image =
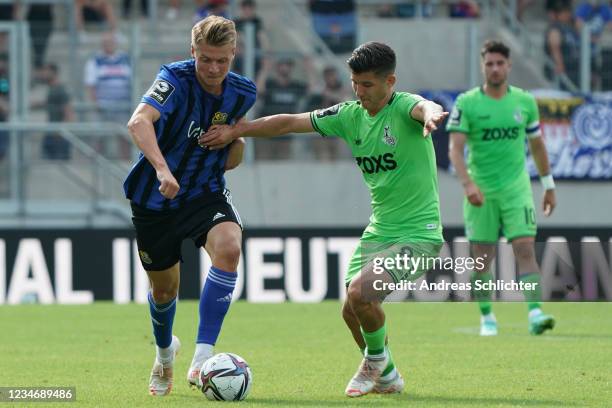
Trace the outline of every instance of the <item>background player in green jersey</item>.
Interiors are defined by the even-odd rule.
[[[541,206],[546,216],[551,215],[556,203],[554,185],[544,142],[541,137],[538,108],[534,97],[522,89],[508,85],[507,80],[511,68],[510,49],[501,42],[487,41],[481,51],[482,69],[485,80],[484,85],[459,95],[447,126],[451,134],[449,155],[465,191],[464,214],[466,231],[474,257],[486,257],[484,269],[475,271],[473,280],[489,281],[493,279],[488,267],[495,258],[495,246],[498,240],[500,228],[507,239],[511,241],[521,281],[536,283],[537,290],[523,292],[529,308],[529,331],[533,334],[540,334],[554,327],[554,318],[543,313],[540,306],[540,273],[535,259],[534,240],[536,233],[535,212],[530,181],[525,165],[525,139],[526,137],[545,190]],[[491,292],[482,290],[474,293],[481,311],[481,335],[497,335],[497,323],[491,308]],[[464,159],[464,147],[467,142],[469,152],[467,166]]]
[[[348,144],[370,191],[372,200],[372,214],[368,225],[353,256],[346,276],[347,296],[343,309],[343,317],[355,340],[364,353],[364,358],[357,372],[348,385],[345,392],[350,397],[362,396],[371,392],[388,393],[401,392],[405,383],[396,368],[386,345],[385,313],[380,305],[390,290],[374,290],[374,282],[389,283],[418,278],[425,270],[411,271],[391,267],[377,275],[373,269],[374,257],[390,257],[406,253],[413,256],[437,256],[442,243],[435,155],[431,138],[427,137],[448,114],[439,105],[412,94],[394,91],[396,58],[393,50],[383,43],[369,42],[358,47],[347,62],[351,71],[352,85],[358,100],[343,103],[310,113],[274,115],[243,124],[212,128],[199,139],[200,143],[212,149],[220,148],[241,136],[266,137],[295,133],[318,132],[325,137],[334,136],[340,137]]]

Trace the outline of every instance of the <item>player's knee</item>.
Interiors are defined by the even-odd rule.
[[[219,240],[214,247],[213,264],[226,265],[225,268],[232,271],[236,269],[240,257],[241,251],[241,247],[239,241],[235,239]]]
[[[158,286],[151,288],[153,299],[156,304],[164,304],[169,302],[173,300],[178,294],[178,285],[163,286],[165,287]]]
[[[475,257],[485,257],[491,259],[495,257],[496,255],[496,250],[495,246],[491,245],[472,244],[472,251]]]
[[[535,257],[535,253],[533,245],[531,242],[522,242],[518,243],[514,243],[513,248],[515,257],[518,262],[531,262]]]
[[[342,316],[345,322],[351,322],[356,319],[355,318],[354,313],[347,299],[344,303],[342,309]]]
[[[362,295],[362,291],[360,285],[353,281],[349,287],[347,293],[347,297],[348,305],[352,310],[353,312],[362,306],[364,302]]]

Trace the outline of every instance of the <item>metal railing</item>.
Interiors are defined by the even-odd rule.
[[[129,137],[124,126],[106,123],[41,123],[5,122],[0,124],[0,132],[7,132],[11,135],[10,140],[11,148],[7,159],[9,183],[8,195],[0,200],[0,216],[12,216],[20,218],[49,217],[70,214],[81,218],[84,225],[94,225],[95,218],[104,216],[111,219],[115,219],[115,223],[127,225],[132,217],[120,187],[129,170],[129,161],[120,162],[108,159],[99,153],[92,145],[91,139],[102,137],[106,139],[113,137],[127,141]],[[45,159],[43,153],[39,154],[38,142],[49,135],[57,137],[66,142],[66,157]],[[54,185],[61,185],[61,191],[54,191]]]

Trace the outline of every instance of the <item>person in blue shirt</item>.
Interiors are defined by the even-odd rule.
[[[236,271],[241,250],[242,234],[241,220],[232,203],[230,192],[225,187],[224,172],[237,166],[242,159],[244,141],[233,142],[219,150],[210,150],[198,144],[198,137],[212,125],[234,124],[242,120],[256,100],[256,87],[252,81],[230,71],[236,48],[236,30],[233,22],[218,16],[210,16],[193,26],[191,37],[191,59],[162,66],[153,84],[143,97],[128,123],[129,133],[142,153],[124,182],[124,191],[131,204],[140,260],[149,277],[151,285],[149,296],[150,312],[157,349],[148,389],[152,395],[167,395],[172,389],[174,360],[181,343],[172,333],[178,290],[182,240],[191,238],[197,247],[203,246],[213,260],[201,295],[199,309],[200,315],[195,354],[188,373],[189,384],[196,385],[201,365],[211,356],[225,316],[230,306],[237,275]]]

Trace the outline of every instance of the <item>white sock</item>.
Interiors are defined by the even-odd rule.
[[[200,368],[203,363],[209,358],[213,356],[213,350],[214,346],[209,344],[201,343],[197,343],[193,359],[192,360],[191,367],[195,367]]]
[[[389,382],[395,378],[397,374],[397,372],[396,367],[394,367],[391,372],[384,376],[381,376],[380,381],[383,382]]]
[[[533,318],[542,314],[543,313],[541,309],[540,308],[536,308],[531,310],[530,309],[528,316],[529,319]]]
[[[156,347],[157,358],[160,363],[165,364],[169,363],[173,360],[174,350],[174,338],[172,343],[171,343],[169,347],[165,348]]]
[[[482,318],[483,321],[491,321],[495,322],[496,320],[495,316],[492,312],[485,315],[483,315]]]

